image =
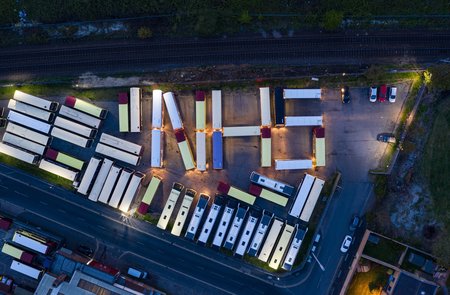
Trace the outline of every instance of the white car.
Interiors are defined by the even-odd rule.
[[[369,101],[372,102],[376,102],[377,100],[377,87],[371,87],[370,90]]]
[[[352,237],[350,235],[346,235],[343,242],[341,247],[340,250],[342,253],[346,253],[348,250],[352,242]]]
[[[391,87],[389,92],[388,97],[390,103],[394,103],[396,99],[397,87],[393,86],[394,87]]]

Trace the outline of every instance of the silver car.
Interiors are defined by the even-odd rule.
[[[377,100],[377,87],[371,87],[370,90],[369,101],[372,102],[376,102]]]

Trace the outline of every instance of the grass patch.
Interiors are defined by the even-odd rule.
[[[56,175],[43,170],[38,168],[36,165],[32,165],[24,162],[17,159],[4,154],[0,154],[0,162],[5,164],[19,169],[25,172],[52,184],[58,186],[62,187],[68,190],[74,190],[73,186],[71,181]]]
[[[386,239],[380,236],[377,236],[379,239],[378,245],[368,241],[363,251],[363,255],[364,254],[391,264],[393,265],[397,265],[402,253],[406,250],[406,247],[402,245],[391,240]]]
[[[448,212],[450,196],[450,156],[449,152],[450,148],[450,134],[449,130],[450,124],[450,98],[448,97],[437,106],[437,112],[430,136],[426,144],[424,156],[421,162],[422,169],[420,169],[429,185],[430,190],[433,203],[433,209],[439,219],[444,223],[446,228],[450,228],[450,216]]]
[[[143,220],[150,223],[151,224],[156,225],[158,222],[159,218],[155,217],[148,213],[149,214],[142,215],[144,216],[140,215],[138,216],[142,216],[142,220]]]
[[[375,179],[374,190],[375,195],[378,200],[382,200],[387,195],[388,189],[388,177],[385,175],[376,175]]]
[[[266,263],[260,260],[256,257],[245,255],[244,256],[243,260],[257,267],[265,270],[272,273],[275,273],[276,271],[268,266],[268,263]]]
[[[381,289],[387,281],[389,276],[388,272],[390,269],[381,265],[376,264],[372,264],[371,268],[368,272],[364,272],[356,273],[353,277],[347,292],[348,295],[371,295],[380,294]]]
[[[63,83],[61,84],[30,85],[18,86],[10,86],[0,87],[0,99],[9,99],[13,97],[15,90],[19,90],[23,92],[32,94],[38,96],[46,97],[71,95],[82,98],[89,98],[95,100],[116,100],[118,92],[128,92],[130,88],[126,87],[96,88],[88,89],[75,88],[69,83]]]

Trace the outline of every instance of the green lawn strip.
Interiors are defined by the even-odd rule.
[[[367,272],[355,272],[346,294],[349,295],[369,295],[378,294],[381,289],[380,285],[383,286],[387,281],[389,268],[376,264],[372,263],[371,269]]]
[[[56,175],[43,170],[38,168],[36,165],[32,165],[19,160],[4,154],[0,154],[0,162],[1,162],[9,166],[15,167],[27,173],[42,179],[45,181],[64,188],[69,190],[73,190],[72,182],[71,181]]]
[[[268,263],[266,263],[260,260],[256,257],[245,255],[243,259],[247,262],[257,267],[265,270],[272,273],[275,273],[276,271],[268,266]]]
[[[450,147],[450,134],[449,130],[450,124],[450,98],[446,97],[437,107],[437,112],[430,136],[426,144],[425,151],[421,164],[422,169],[420,169],[428,182],[433,202],[433,209],[439,219],[444,223],[446,228],[450,228],[450,220],[448,212],[450,196],[450,157],[449,153]]]
[[[391,240],[386,239],[378,235],[379,239],[379,243],[375,244],[369,241],[367,243],[363,251],[363,255],[364,254],[391,264],[395,266],[397,265],[402,253],[406,250],[406,247],[402,245]]]

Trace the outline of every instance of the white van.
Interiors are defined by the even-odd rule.
[[[388,98],[390,103],[394,103],[396,99],[396,97],[397,87],[394,86],[390,88],[389,94]]]
[[[130,267],[128,270],[128,275],[139,279],[143,279],[147,278],[148,274],[147,272]]]

